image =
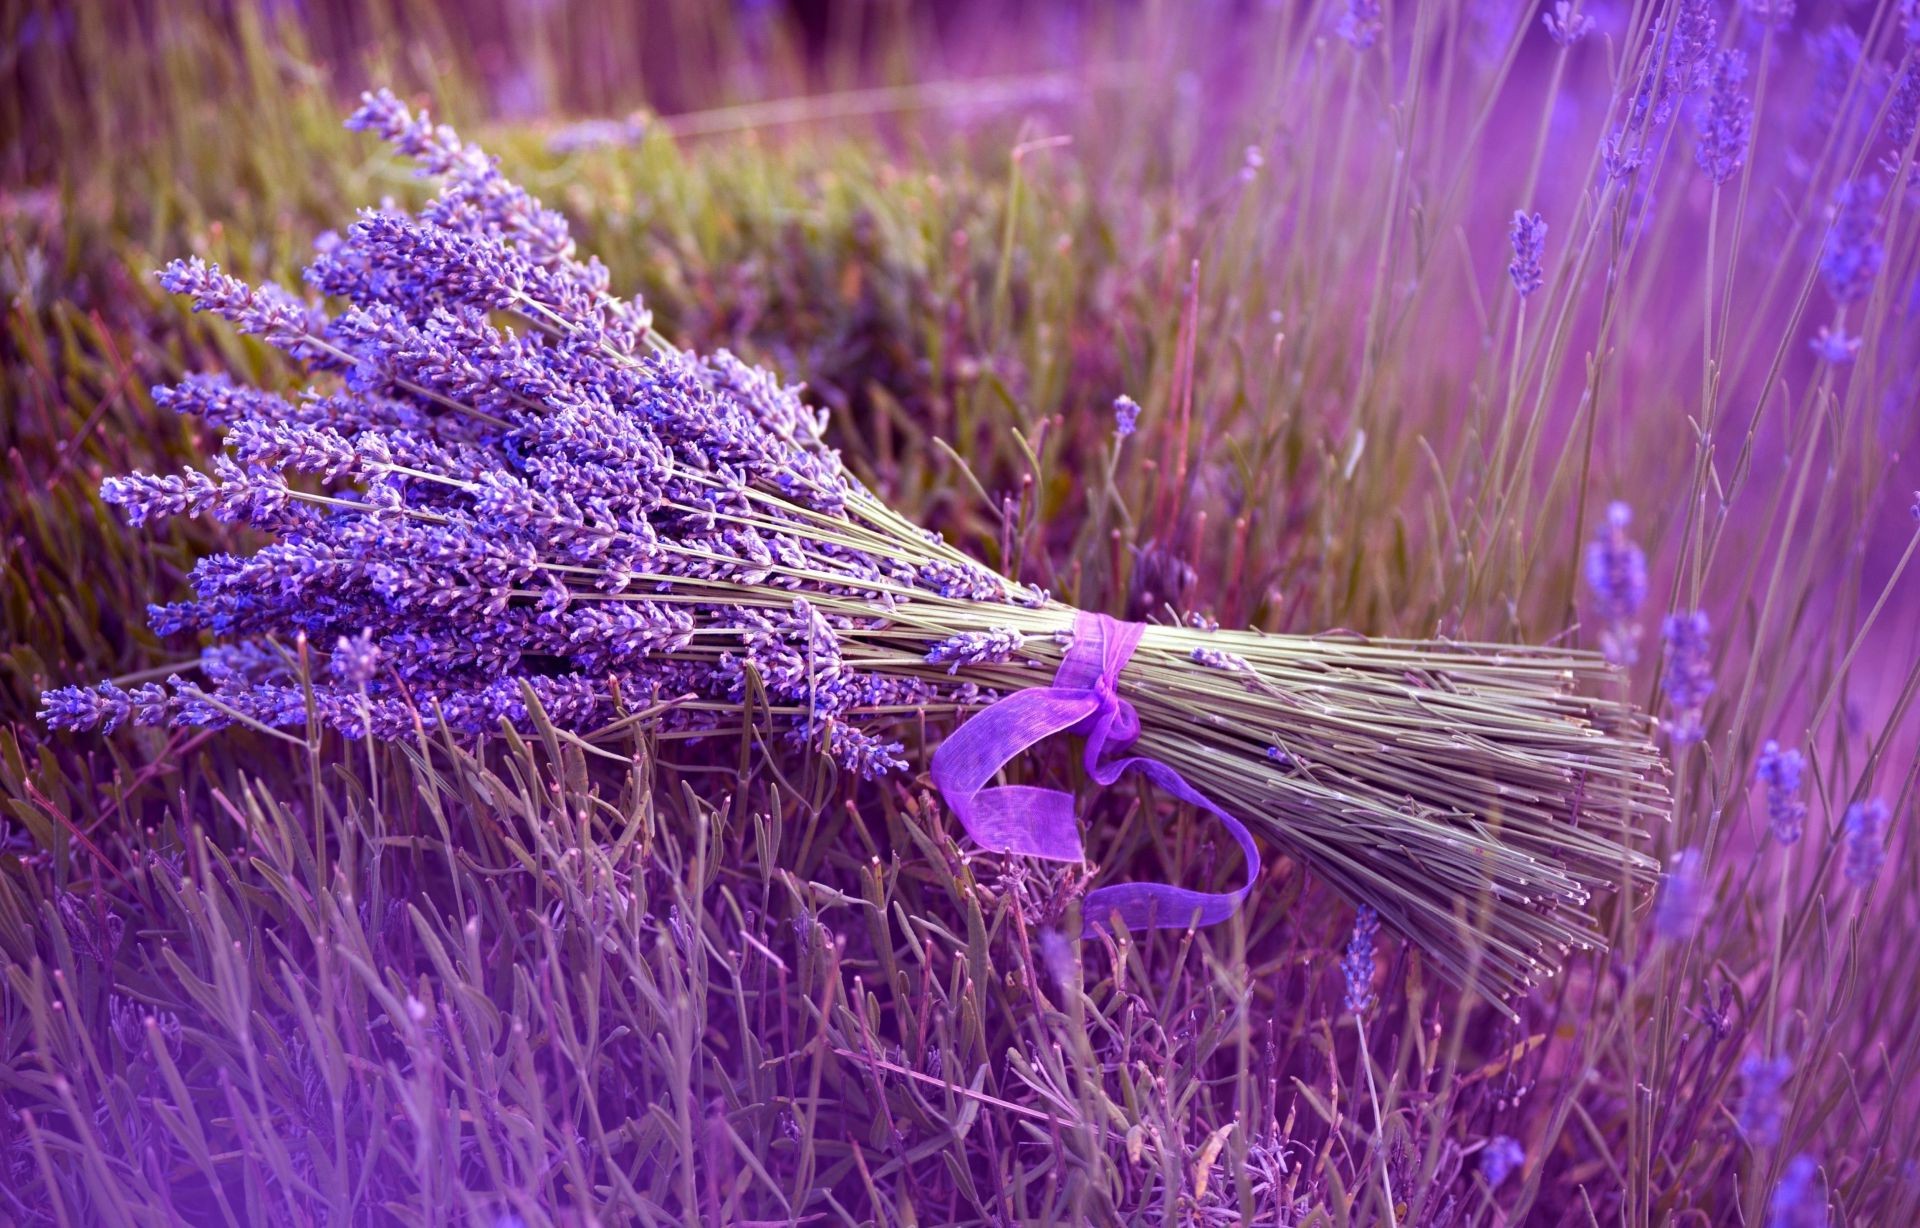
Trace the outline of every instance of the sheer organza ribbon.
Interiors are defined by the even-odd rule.
[[[986,787],[1005,764],[1049,736],[1067,731],[1085,736],[1085,769],[1100,785],[1113,785],[1125,772],[1138,772],[1166,792],[1220,818],[1245,856],[1246,884],[1231,892],[1209,893],[1158,883],[1125,883],[1100,888],[1088,894],[1083,907],[1086,933],[1105,928],[1116,914],[1130,930],[1216,923],[1231,916],[1254,885],[1261,865],[1258,849],[1244,824],[1194,788],[1173,767],[1152,758],[1122,754],[1140,736],[1139,716],[1131,703],[1117,695],[1117,679],[1147,628],[1099,614],[1077,613],[1072,642],[1050,686],[1019,691],[1002,698],[965,722],[935,750],[930,766],[932,779],[974,841],[987,850],[1065,861],[1084,860],[1072,794],[1030,786]]]

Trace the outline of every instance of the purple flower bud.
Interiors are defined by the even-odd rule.
[[[1665,941],[1680,942],[1692,937],[1704,913],[1705,903],[1701,878],[1702,856],[1698,849],[1688,848],[1675,853],[1660,880],[1654,910],[1653,922],[1656,935]]]
[[[1890,813],[1886,803],[1877,797],[1851,804],[1846,811],[1843,822],[1845,850],[1844,873],[1849,884],[1863,889],[1871,885],[1883,866],[1886,855],[1886,836]]]
[[[1584,12],[1577,11],[1575,5],[1566,0],[1557,0],[1551,11],[1543,13],[1542,21],[1554,41],[1561,46],[1570,46],[1580,41],[1595,28],[1595,21]]]
[[[1513,256],[1507,270],[1517,295],[1523,299],[1540,289],[1544,282],[1542,263],[1547,225],[1541,215],[1537,212],[1529,216],[1525,211],[1516,211],[1511,222],[1509,234]]]
[[[1339,36],[1357,50],[1368,50],[1374,45],[1383,29],[1382,10],[1378,0],[1347,0],[1346,8],[1337,26]]]
[[[1664,620],[1665,658],[1662,680],[1670,715],[1665,724],[1671,738],[1676,746],[1700,741],[1704,735],[1703,707],[1716,688],[1711,669],[1710,623],[1703,609],[1670,615]]]
[[[1752,1147],[1770,1147],[1779,1143],[1784,1117],[1781,1091],[1792,1073],[1792,1063],[1784,1057],[1769,1059],[1751,1055],[1741,1064],[1743,1090],[1736,1121]]]
[[[1496,1189],[1501,1186],[1510,1175],[1522,1167],[1525,1161],[1525,1151],[1518,1141],[1507,1135],[1496,1135],[1487,1142],[1479,1157],[1479,1170],[1489,1186]]]
[[[1124,439],[1135,432],[1141,407],[1129,397],[1123,394],[1115,399],[1113,406],[1115,417],[1115,436]]]
[[[1802,780],[1805,764],[1804,756],[1798,750],[1781,748],[1777,741],[1769,740],[1764,746],[1756,766],[1756,780],[1765,787],[1770,832],[1779,843],[1791,846],[1802,837],[1807,807],[1801,797]]]
[[[1596,616],[1602,624],[1602,651],[1609,662],[1626,667],[1638,661],[1639,626],[1633,620],[1646,597],[1648,582],[1644,550],[1627,535],[1633,512],[1626,503],[1615,501],[1608,506],[1604,521],[1585,550],[1584,569]]]
[[[1727,50],[1715,57],[1710,95],[1702,109],[1698,125],[1698,142],[1695,152],[1696,163],[1714,184],[1720,184],[1732,177],[1744,164],[1751,125],[1751,101],[1739,88],[1747,73],[1745,55],[1737,50]]]
[[[1767,1228],[1826,1228],[1829,1222],[1827,1200],[1817,1163],[1812,1157],[1802,1154],[1794,1157],[1788,1164],[1769,1201]]]
[[[1378,913],[1371,906],[1361,905],[1358,911],[1341,966],[1346,985],[1344,1004],[1346,1010],[1357,1015],[1366,1013],[1375,1001],[1373,984],[1375,977],[1375,941],[1380,925]]]

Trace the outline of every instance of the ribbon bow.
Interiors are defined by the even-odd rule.
[[[1142,638],[1146,626],[1084,612],[1076,614],[1072,643],[1050,686],[1019,691],[999,700],[968,720],[936,749],[930,763],[931,777],[971,838],[986,850],[1064,861],[1085,860],[1070,793],[1029,786],[986,786],[1006,763],[1054,733],[1071,732],[1085,736],[1084,763],[1091,778],[1107,787],[1129,771],[1139,772],[1164,791],[1219,817],[1243,852],[1247,866],[1246,885],[1228,893],[1207,893],[1160,883],[1125,883],[1099,888],[1088,895],[1083,909],[1085,933],[1103,929],[1115,915],[1130,929],[1183,927],[1191,923],[1212,924],[1230,917],[1255,884],[1260,869],[1260,854],[1245,825],[1186,782],[1170,765],[1148,757],[1121,754],[1140,736],[1138,711],[1117,693],[1117,678]]]

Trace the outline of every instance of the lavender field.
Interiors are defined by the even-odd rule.
[[[0,705],[0,1223],[28,1225],[1650,1225],[1803,1228],[1920,1224],[1920,10],[1913,0],[1152,0],[1063,3],[26,0],[0,10]]]

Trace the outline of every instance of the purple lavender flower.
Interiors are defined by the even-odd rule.
[[[339,637],[328,667],[333,675],[349,686],[364,687],[373,681],[378,671],[380,651],[368,630],[357,635]]]
[[[1830,325],[1823,325],[1808,345],[1820,360],[1837,366],[1851,364],[1856,358],[1864,339],[1856,335],[1849,335],[1842,324],[1836,322]]]
[[[1912,59],[1900,75],[1888,104],[1886,132],[1891,148],[1888,158],[1892,170],[1897,170],[1899,160],[1912,140],[1920,120],[1920,59]]]
[[[1827,1228],[1829,1220],[1826,1194],[1820,1178],[1817,1162],[1810,1156],[1803,1154],[1794,1157],[1788,1164],[1769,1201],[1767,1228]]]
[[[1668,615],[1663,623],[1665,662],[1662,678],[1670,715],[1665,723],[1675,746],[1699,742],[1704,735],[1703,707],[1716,688],[1711,669],[1710,623],[1704,610]]]
[[[1509,276],[1518,296],[1523,299],[1540,289],[1544,281],[1542,262],[1547,225],[1537,211],[1530,216],[1524,211],[1516,211],[1511,222],[1509,234],[1513,256],[1508,268]]]
[[[1784,1119],[1781,1091],[1792,1073],[1792,1063],[1784,1057],[1768,1059],[1755,1055],[1745,1059],[1741,1066],[1743,1090],[1736,1118],[1742,1133],[1753,1148],[1770,1147],[1779,1142]]]
[[[1631,104],[1629,128],[1650,135],[1651,131],[1665,126],[1681,103],[1695,94],[1706,82],[1711,57],[1718,42],[1718,23],[1708,0],[1679,0],[1672,15],[1657,22],[1642,53],[1639,79]]]
[[[1602,651],[1609,663],[1627,667],[1637,662],[1640,629],[1634,619],[1646,596],[1648,582],[1645,553],[1627,534],[1633,513],[1626,503],[1617,501],[1609,504],[1605,519],[1585,551],[1584,568],[1596,615],[1602,623]]]
[[[1375,999],[1373,984],[1376,972],[1375,959],[1375,942],[1380,924],[1378,913],[1371,906],[1361,905],[1358,911],[1341,966],[1346,985],[1344,1002],[1346,1010],[1357,1015],[1367,1013]]]
[[[1136,431],[1141,408],[1132,398],[1123,394],[1115,399],[1112,406],[1115,416],[1115,434],[1117,438],[1125,439]]]
[[[1777,741],[1769,739],[1765,744],[1756,764],[1756,781],[1765,787],[1769,828],[1775,840],[1789,847],[1802,837],[1807,808],[1801,794],[1805,760],[1797,749],[1782,749]]]
[[[1705,903],[1701,878],[1702,856],[1698,849],[1688,848],[1675,853],[1660,880],[1654,910],[1653,922],[1656,935],[1665,941],[1680,942],[1692,937],[1704,913]]]
[[[1567,0],[1557,0],[1551,10],[1542,14],[1542,21],[1555,42],[1564,47],[1577,43],[1595,28],[1595,21]]]
[[[1005,662],[1018,652],[1026,637],[1016,629],[1005,627],[959,633],[933,646],[924,657],[929,663],[949,663],[948,674],[956,674],[961,666]]]
[[[1522,1167],[1525,1161],[1525,1150],[1518,1141],[1508,1135],[1497,1135],[1489,1139],[1480,1155],[1478,1163],[1480,1172],[1491,1188],[1499,1188],[1510,1175]]]
[[[1878,875],[1886,857],[1886,832],[1890,816],[1888,806],[1878,797],[1851,804],[1845,814],[1843,824],[1845,851],[1844,874],[1850,885],[1865,889]]]
[[[1701,110],[1698,123],[1698,143],[1695,150],[1695,162],[1714,184],[1721,184],[1733,176],[1744,163],[1751,125],[1751,101],[1739,88],[1747,73],[1745,56],[1736,49],[1720,52],[1714,61],[1710,94]]]
[[[1374,45],[1383,29],[1382,10],[1378,0],[1347,0],[1346,8],[1337,26],[1338,35],[1356,49],[1363,51],[1369,49]]]
[[[1837,303],[1846,304],[1865,297],[1884,260],[1884,248],[1877,238],[1879,204],[1885,188],[1876,175],[1842,184],[1835,194],[1830,214],[1831,222],[1820,262],[1820,272],[1832,297]]]

